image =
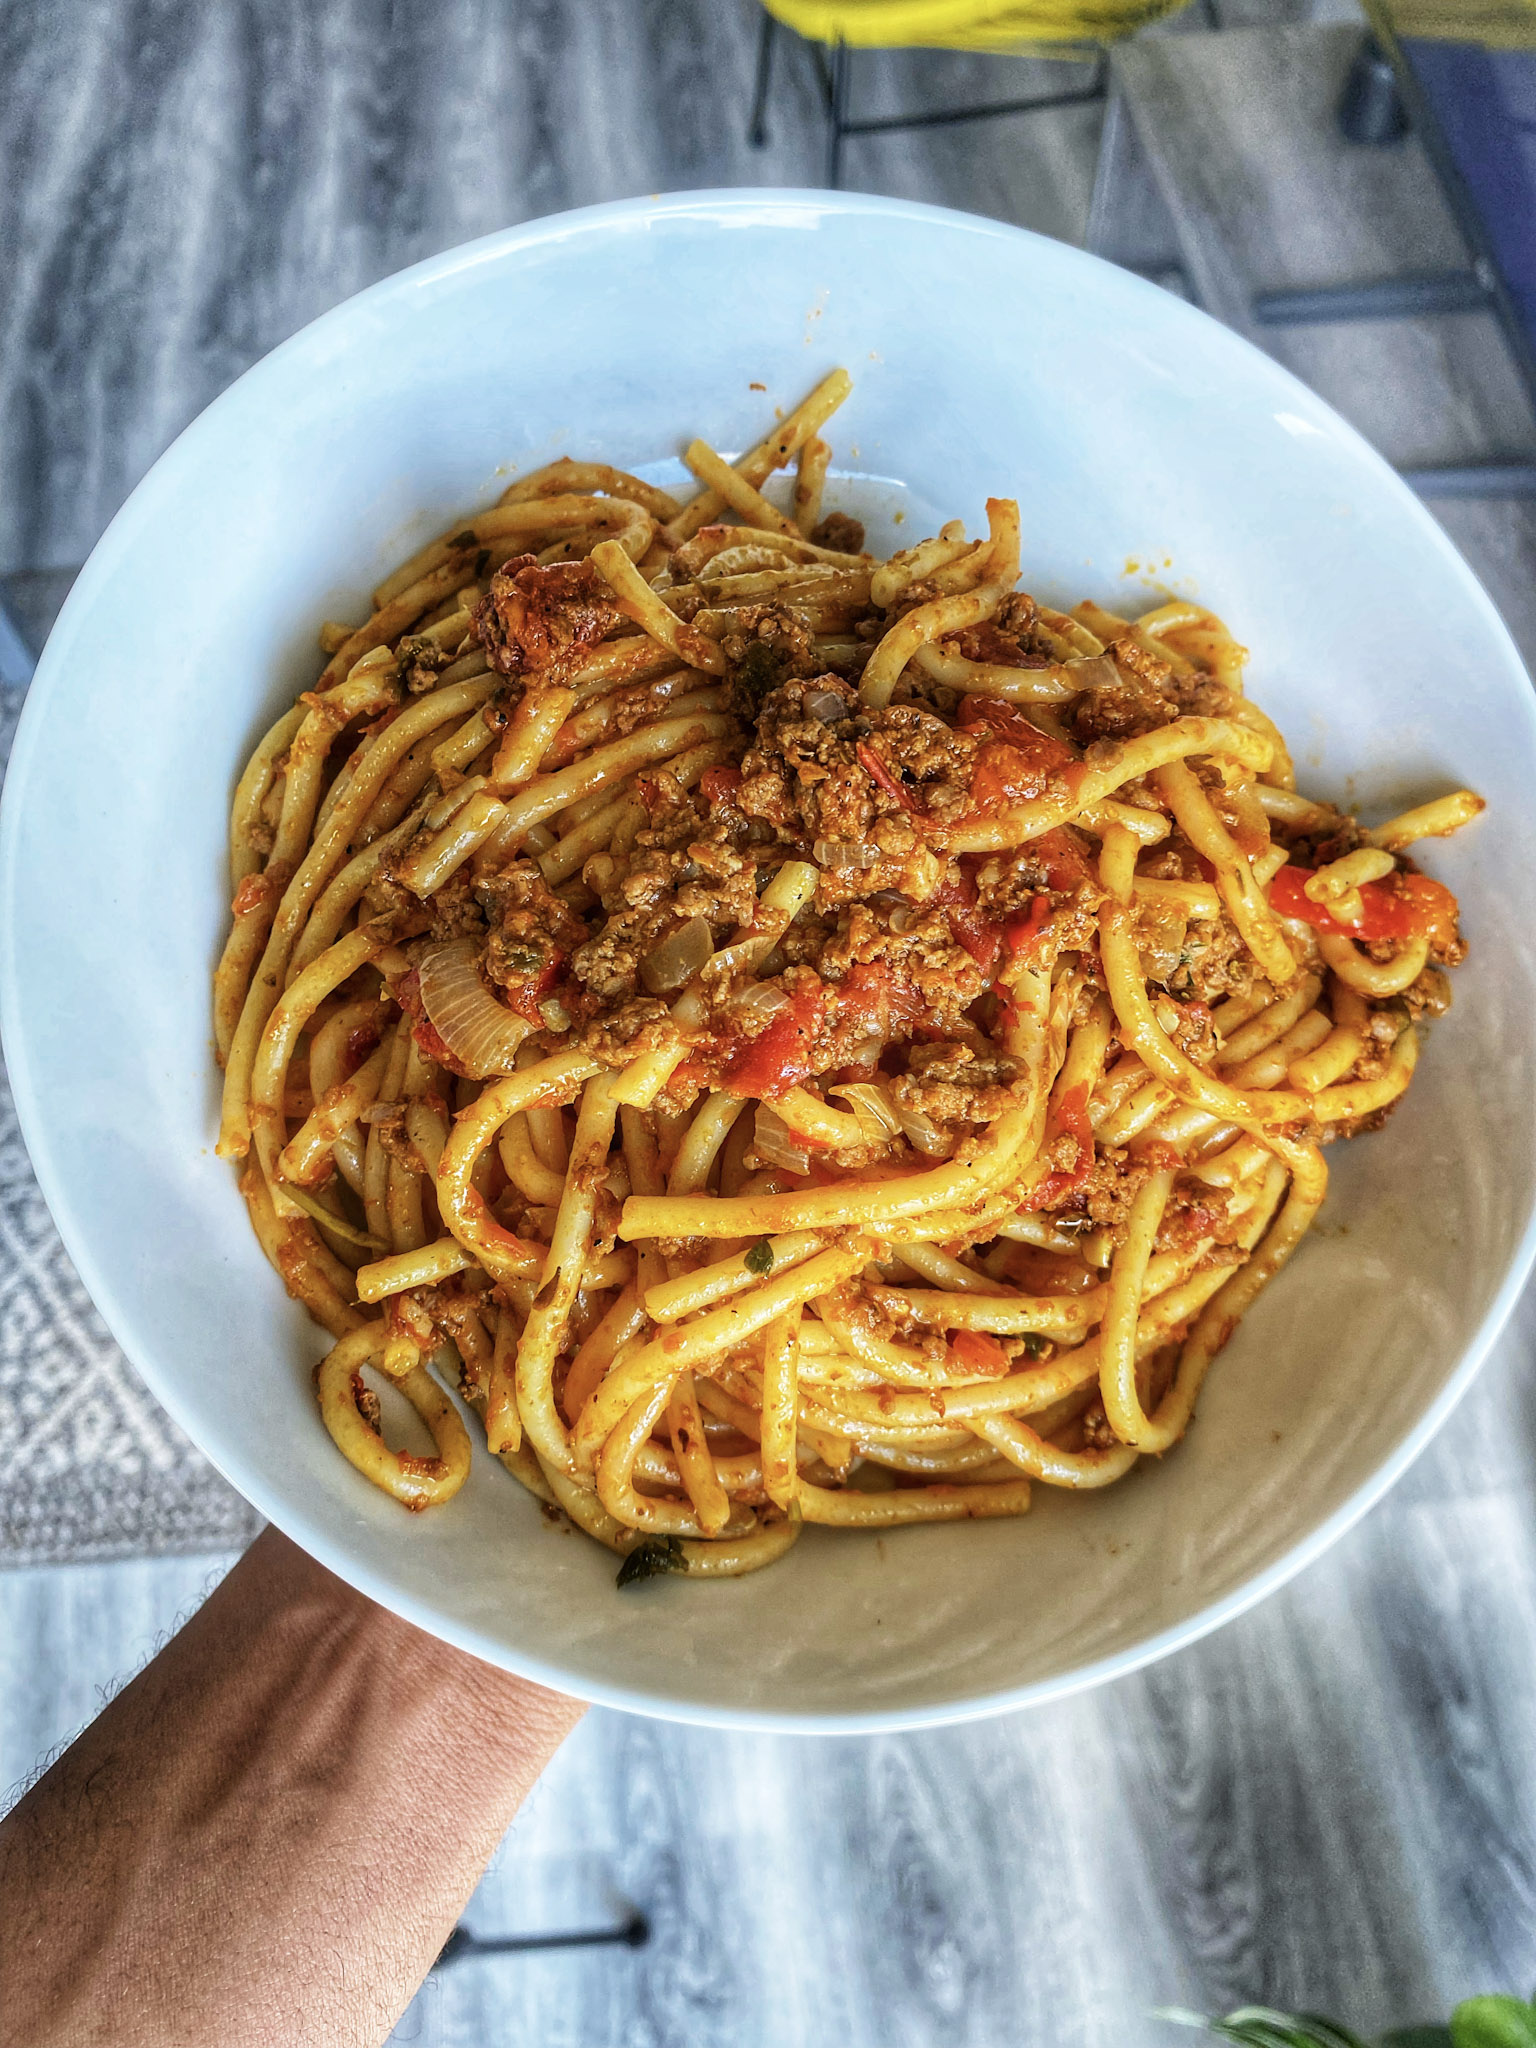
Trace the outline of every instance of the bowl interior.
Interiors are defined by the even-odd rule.
[[[898,203],[765,192],[627,204],[508,232],[393,279],[307,328],[228,391],[159,462],[95,553],[60,619],[33,690],[6,795],[2,982],[8,1049],[27,1138],[67,1245],[124,1348],[187,1431],[262,1510],[343,1575],[440,1634],[559,1686],[647,1711],[739,1723],[861,1728],[986,1711],[1122,1669],[1233,1612],[1342,1528],[1421,1444],[1485,1350],[1525,1268],[1535,1153],[1529,1069],[1536,971],[1530,928],[1536,726],[1520,661],[1477,584],[1413,498],[1322,404],[1226,331],[1127,274],[1012,229]],[[446,1511],[410,1519],[341,1461],[321,1428],[307,1376],[324,1344],[259,1255],[228,1167],[215,1157],[208,981],[228,912],[224,838],[232,782],[256,734],[315,675],[318,622],[363,614],[371,583],[458,512],[490,502],[512,474],[565,452],[667,476],[692,433],[735,452],[839,362],[856,390],[834,424],[838,504],[869,518],[874,546],[902,545],[958,514],[976,531],[988,493],[1018,494],[1024,511],[1026,588],[1137,606],[1186,592],[1219,609],[1253,651],[1248,685],[1289,735],[1303,785],[1374,812],[1465,781],[1491,801],[1480,825],[1424,858],[1462,896],[1473,951],[1404,1107],[1383,1132],[1333,1155],[1334,1187],[1321,1226],[1231,1343],[1183,1447],[1097,1497],[1039,1493],[1030,1519],[857,1537],[812,1530],[779,1567],[739,1582],[654,1581],[620,1596],[609,1554],[556,1527],[481,1450],[468,1488]]]

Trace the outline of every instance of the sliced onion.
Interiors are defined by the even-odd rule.
[[[848,1103],[861,1126],[872,1139],[883,1139],[894,1135],[902,1129],[902,1120],[882,1089],[875,1084],[854,1082],[832,1087],[827,1093],[840,1097]]]
[[[928,1156],[946,1154],[950,1148],[950,1140],[924,1112],[898,1103],[897,1111],[903,1133],[916,1149]]]
[[[1121,680],[1118,669],[1110,657],[1102,654],[1070,659],[1064,666],[1064,672],[1076,689],[1093,690],[1118,686]]]
[[[798,1144],[781,1116],[765,1104],[760,1104],[756,1112],[754,1134],[754,1150],[760,1163],[770,1167],[778,1167],[797,1174],[809,1172],[810,1154],[804,1147]]]
[[[861,844],[820,839],[813,844],[813,857],[819,866],[832,869],[871,868],[879,864],[881,856],[877,848]]]
[[[744,1020],[748,1022],[765,1021],[789,1004],[790,999],[786,989],[775,983],[755,982],[748,985],[733,996],[725,1006],[735,1021]]]
[[[709,959],[714,949],[712,930],[707,918],[695,916],[669,934],[647,953],[640,963],[640,978],[649,993],[660,995],[680,988],[694,977]]]
[[[807,692],[802,701],[803,709],[808,716],[822,723],[832,723],[850,715],[850,705],[840,694],[829,690]]]
[[[488,990],[479,973],[476,941],[463,937],[428,948],[419,961],[420,994],[425,1015],[453,1056],[471,1076],[482,1078],[514,1072],[516,1052],[533,1027],[510,1011]]]

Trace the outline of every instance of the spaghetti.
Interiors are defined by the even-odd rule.
[[[388,578],[365,625],[325,627],[326,671],[259,744],[235,791],[233,927],[215,978],[224,1155],[236,1159],[258,1237],[288,1288],[337,1339],[316,1375],[323,1422],[353,1466],[412,1510],[448,1501],[470,1470],[469,1436],[443,1377],[481,1417],[490,1450],[539,1498],[627,1559],[621,1572],[743,1573],[777,1559],[809,1521],[853,1529],[1025,1512],[1034,1483],[1095,1489],[1179,1441],[1210,1363],[1318,1213],[1327,1141],[1378,1125],[1411,1082],[1423,1020],[1441,1012],[1462,946],[1455,899],[1406,855],[1483,808],[1467,791],[1438,798],[1373,829],[1297,793],[1284,741],[1242,690],[1243,651],[1211,612],[1179,600],[1127,619],[1086,603],[1067,615],[1019,591],[1019,508],[994,499],[980,540],[956,523],[883,561],[866,554],[858,523],[821,505],[830,454],[820,432],[850,386],[838,371],[736,464],[695,440],[685,460],[705,488],[686,505],[618,468],[563,460],[524,479]],[[430,1455],[389,1448],[380,1394],[392,1385],[432,1436]],[[791,512],[763,493],[795,463]]]

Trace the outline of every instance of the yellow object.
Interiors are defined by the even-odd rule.
[[[1125,37],[1146,24],[1181,10],[1184,0],[1023,0],[763,0],[769,14],[810,40],[860,47],[936,47],[1002,54],[1027,52],[1065,58]]]
[[[1404,37],[1469,42],[1496,48],[1536,48],[1536,0],[1379,0],[1375,8],[1397,34]]]

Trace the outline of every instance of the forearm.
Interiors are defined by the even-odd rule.
[[[239,2047],[294,2041],[329,2048],[381,2042],[427,1970],[519,1804],[580,1712],[579,1705],[483,1665],[384,1613],[269,1530],[171,1643],[44,1776],[0,1827],[0,1935],[5,1951],[0,2041],[36,2048],[110,2041],[117,2048]]]

